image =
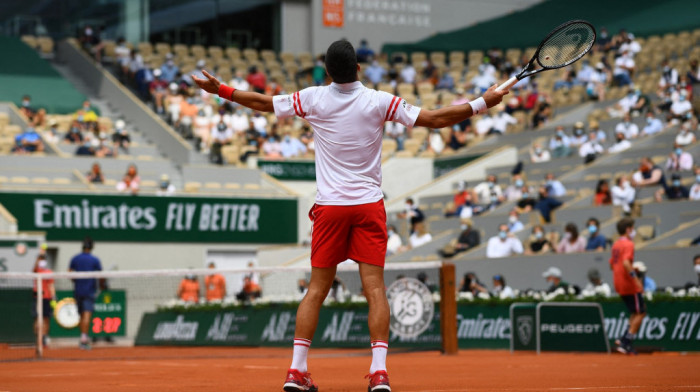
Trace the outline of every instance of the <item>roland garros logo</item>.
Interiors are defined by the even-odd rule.
[[[417,279],[409,278],[402,278],[392,283],[387,290],[387,296],[391,311],[390,329],[395,334],[403,338],[410,338],[417,337],[429,327],[434,315],[434,305],[431,292],[428,287]]]

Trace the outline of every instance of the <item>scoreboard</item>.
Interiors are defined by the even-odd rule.
[[[100,292],[95,302],[95,308],[91,318],[90,331],[90,336],[104,337],[108,336],[121,337],[126,335],[126,294],[124,290],[108,290]],[[70,328],[65,328],[57,323],[55,317],[52,317],[49,336],[58,338],[63,337],[80,337],[80,332],[78,327]],[[73,292],[57,290],[57,301],[73,297]]]

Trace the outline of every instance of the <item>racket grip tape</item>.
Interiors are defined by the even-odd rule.
[[[509,89],[518,82],[518,80],[515,76],[513,77],[512,77],[508,80],[502,84],[498,87],[497,87],[496,91],[501,91]]]

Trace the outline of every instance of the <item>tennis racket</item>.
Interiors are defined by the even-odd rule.
[[[519,81],[525,78],[546,70],[558,69],[569,65],[577,61],[590,51],[596,40],[596,33],[595,29],[589,22],[581,20],[571,20],[557,27],[549,33],[547,37],[542,40],[533,56],[525,68],[519,73],[498,87],[497,91],[508,89],[514,85]]]

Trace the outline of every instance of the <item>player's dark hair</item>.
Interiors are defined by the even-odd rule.
[[[89,250],[93,249],[94,245],[94,243],[91,237],[87,236],[83,239],[82,248],[84,250]]]
[[[634,219],[625,217],[627,218],[620,219],[617,224],[617,228],[618,234],[622,236],[626,234],[628,228],[633,227],[635,222]]]
[[[356,53],[351,43],[346,40],[339,40],[332,43],[327,50],[325,58],[325,64],[327,72],[335,83],[349,83],[357,81],[357,58]]]

